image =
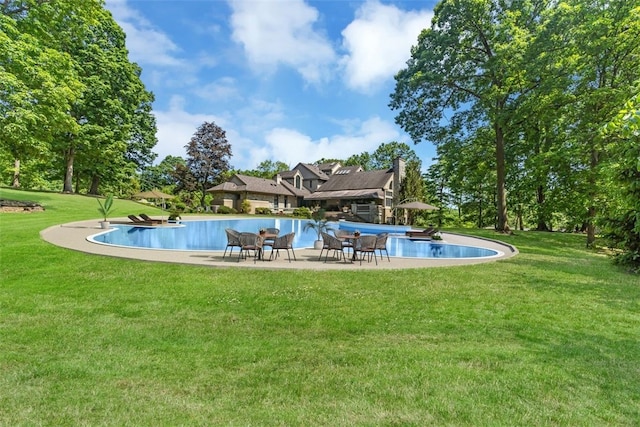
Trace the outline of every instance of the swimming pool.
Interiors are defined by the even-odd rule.
[[[353,232],[357,230],[366,234],[375,234],[385,232],[391,234],[405,235],[407,231],[411,230],[411,226],[401,225],[373,224],[353,222],[344,220],[338,220],[339,228],[344,230]]]
[[[224,250],[227,242],[225,228],[231,228],[241,231],[257,232],[261,228],[275,227],[280,229],[280,235],[295,232],[294,248],[311,248],[317,234],[312,230],[302,231],[308,220],[264,218],[257,219],[190,220],[168,227],[144,227],[114,224],[112,229],[86,238],[95,243],[117,246],[163,250],[206,251]],[[496,257],[501,255],[498,251],[479,247],[455,245],[430,241],[416,241],[403,237],[390,235],[387,244],[389,255],[393,257],[424,258],[479,258]],[[340,228],[340,223],[330,223],[333,228]]]

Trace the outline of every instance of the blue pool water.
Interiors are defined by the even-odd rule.
[[[240,231],[256,232],[261,228],[275,227],[280,229],[280,235],[295,232],[294,248],[307,248],[312,247],[317,234],[312,230],[302,231],[308,220],[263,218],[265,219],[238,219],[187,221],[168,227],[141,227],[125,225],[113,225],[112,229],[90,237],[89,240],[97,243],[129,247],[155,249],[201,251],[224,250],[227,242],[225,229],[230,228]],[[397,236],[390,235],[387,244],[389,256],[417,258],[467,258],[490,257],[498,255],[498,251],[477,247],[454,245],[429,241],[419,241]],[[340,228],[339,223],[333,223],[332,228]]]

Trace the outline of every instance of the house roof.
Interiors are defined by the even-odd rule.
[[[305,197],[305,200],[351,199],[385,199],[384,189],[394,176],[386,171],[372,171],[362,172],[357,169],[343,168],[350,171],[347,173],[335,174],[315,192]]]
[[[346,167],[342,167],[335,171],[334,175],[344,175],[357,172],[362,172],[363,170],[361,166],[344,166]]]
[[[330,191],[351,190],[376,189],[381,189],[387,186],[393,175],[385,171],[375,170],[377,171],[369,171],[355,172],[343,174],[333,174],[328,181],[321,186],[318,190],[324,192]]]
[[[279,174],[281,177],[282,178],[292,178],[296,176],[296,174],[298,174],[303,175],[297,170],[292,170],[288,171],[283,171],[279,172]]]
[[[294,169],[300,171],[304,179],[308,179],[314,177],[325,181],[329,179],[329,176],[320,170],[317,166],[310,164],[302,163],[298,163]]]
[[[341,164],[337,162],[332,162],[330,163],[326,163],[318,164],[317,166],[319,170],[330,176],[331,175],[338,169],[341,167]]]
[[[310,194],[310,192],[307,188],[303,186],[303,187],[299,189],[294,186],[288,182],[283,180],[282,182],[281,180],[281,185],[288,189],[290,192],[296,196],[300,197],[304,197]]]
[[[297,194],[281,183],[279,184],[273,180],[237,174],[232,177],[232,180],[211,188],[206,191],[209,192],[246,192],[267,194],[290,195]]]
[[[379,199],[384,200],[385,196],[382,189],[363,189],[359,190],[346,190],[324,191],[317,191],[305,197],[305,200],[317,200],[340,199]]]

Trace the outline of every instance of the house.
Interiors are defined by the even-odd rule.
[[[405,162],[399,158],[394,161],[393,167],[385,170],[365,171],[359,166],[342,167],[339,163],[332,163],[317,165],[298,163],[292,170],[279,173],[272,180],[236,174],[229,181],[207,190],[215,195],[213,204],[233,207],[239,210],[244,200],[249,200],[252,214],[259,207],[266,207],[275,212],[288,211],[301,206],[315,207],[333,210],[349,211],[366,221],[375,223],[388,222],[392,216],[392,208],[397,202],[401,182],[405,175]]]
[[[264,207],[276,212],[287,210],[301,206],[306,195],[310,194],[309,190],[302,186],[297,188],[279,177],[275,179],[266,179],[238,174],[234,174],[230,180],[217,186],[208,189],[207,191],[213,194],[214,198],[212,202],[212,206],[226,206],[240,211],[244,200],[250,201],[250,209],[249,213],[255,213],[256,208]]]

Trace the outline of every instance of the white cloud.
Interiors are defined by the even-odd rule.
[[[395,75],[399,70],[405,67],[407,61],[410,57],[411,46],[415,45],[421,30],[430,26],[433,11],[405,12],[392,5],[384,5],[375,0],[368,0],[356,11],[356,19],[352,22],[342,31],[343,39],[343,46],[349,53],[342,58],[341,62],[345,69],[345,82],[352,89],[363,92],[371,91],[374,87]]]
[[[340,123],[344,125],[339,133],[328,137],[322,137],[316,140],[299,130],[275,125],[284,118],[280,105],[257,100],[251,101],[246,108],[229,115],[196,114],[186,111],[184,98],[180,96],[173,96],[168,111],[154,111],[158,128],[158,143],[154,150],[158,155],[158,163],[168,155],[186,157],[186,152],[184,147],[203,122],[214,122],[225,130],[227,138],[232,147],[231,165],[240,169],[253,169],[261,162],[268,159],[285,162],[292,167],[299,162],[312,162],[324,157],[345,159],[354,154],[373,151],[382,143],[402,139],[398,129],[390,122],[377,117],[372,117],[365,121],[348,120]]]
[[[245,53],[250,63],[256,68],[263,72],[265,67],[274,69],[280,64],[291,67],[299,72],[307,82],[318,83],[326,80],[329,76],[329,66],[335,62],[335,53],[331,44],[325,36],[313,28],[319,16],[318,11],[300,0],[278,1],[260,1],[230,0],[229,3],[233,11],[231,18],[233,40],[243,45]]]
[[[353,132],[321,138],[315,141],[310,137],[296,130],[287,128],[275,128],[265,134],[265,141],[271,155],[261,159],[268,158],[284,162],[294,166],[299,162],[312,162],[322,158],[334,158],[345,159],[354,154],[359,154],[366,151],[371,153],[382,143],[400,139],[400,134],[393,124],[377,117],[373,117],[361,123],[359,127]]]
[[[129,7],[126,0],[106,0],[106,8],[111,12],[115,20],[122,28],[126,34],[126,45],[129,51],[131,60],[140,64],[160,66],[184,66],[183,61],[175,55],[180,52],[179,47],[164,33],[155,27],[146,19],[135,10]]]
[[[201,87],[195,87],[193,90],[194,95],[201,98],[209,100],[214,100],[219,103],[219,102],[237,99],[241,97],[239,90],[237,81],[231,77],[222,77],[212,82]]]
[[[157,134],[158,143],[153,149],[158,154],[157,163],[169,155],[173,156],[186,157],[185,146],[200,126],[205,122],[213,122],[225,130],[227,139],[231,145],[232,149],[231,165],[236,168],[245,169],[252,169],[265,159],[269,158],[269,151],[266,147],[261,148],[250,138],[243,136],[244,132],[239,132],[234,126],[235,122],[233,117],[205,114],[191,113],[185,110],[186,100],[180,96],[172,96],[168,111],[154,110],[158,130]]]
[[[156,118],[158,131],[157,133],[158,143],[154,149],[158,154],[158,162],[163,160],[167,155],[186,157],[186,151],[184,147],[189,141],[199,126],[206,121],[215,123],[222,127],[223,120],[213,115],[203,114],[192,114],[185,111],[184,106],[185,100],[179,96],[172,96],[169,111],[153,110]]]

